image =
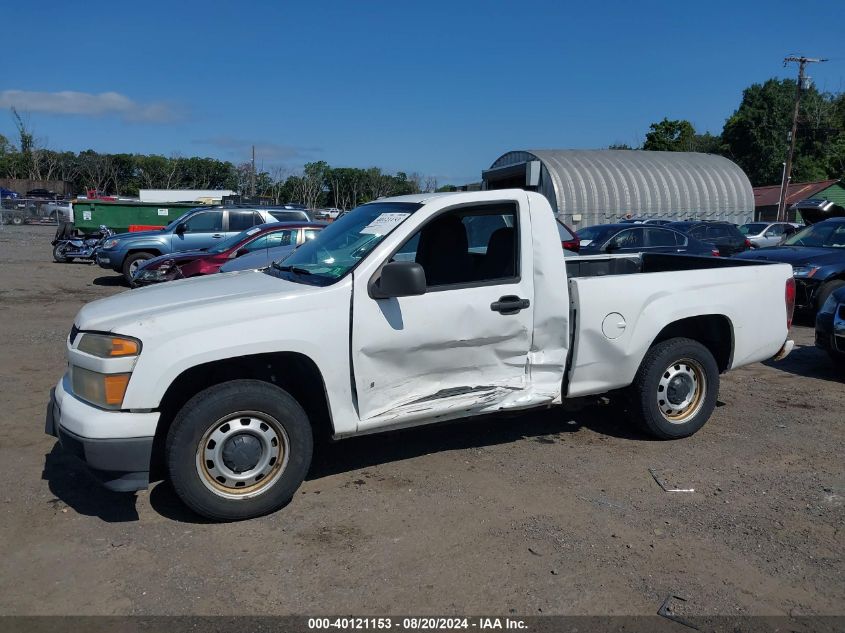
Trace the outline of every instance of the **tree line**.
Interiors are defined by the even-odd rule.
[[[257,171],[253,176],[251,163],[238,164],[213,158],[115,153],[99,153],[91,149],[79,152],[55,151],[41,146],[23,118],[13,108],[12,113],[18,133],[17,145],[0,134],[0,177],[18,179],[45,180],[60,180],[68,183],[72,193],[81,194],[91,189],[110,194],[134,196],[142,189],[229,189],[247,195],[254,193],[278,204],[292,202],[305,204],[308,208],[335,207],[345,210],[383,196],[454,190],[450,185],[439,187],[436,178],[407,172],[388,173],[377,167],[364,168],[332,167],[324,161],[307,162],[302,170],[295,171],[282,167]]]
[[[770,79],[762,84],[754,84],[744,90],[740,105],[727,120],[719,134],[698,133],[690,121],[664,119],[651,125],[640,148],[647,150],[708,152],[722,155],[736,162],[745,172],[754,186],[780,184],[789,143],[797,81],[789,79]],[[792,183],[845,178],[845,93],[820,92],[814,86],[802,91],[798,123]],[[628,144],[614,144],[610,149],[635,149]]]

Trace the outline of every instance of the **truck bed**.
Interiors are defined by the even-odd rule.
[[[649,273],[728,268],[759,264],[764,262],[726,258],[678,254],[645,253],[628,255],[599,255],[566,257],[567,275],[569,279],[615,275]]]
[[[576,257],[566,258],[572,328],[574,332],[568,393],[569,397],[598,393],[630,384],[645,352],[666,325],[688,319],[716,318],[724,325],[722,339],[731,351],[724,370],[773,357],[787,337],[785,294],[785,284],[791,277],[791,268],[783,264],[752,265],[759,262],[723,258],[668,254],[643,254]]]

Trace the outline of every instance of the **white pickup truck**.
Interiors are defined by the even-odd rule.
[[[789,353],[794,284],[789,265],[671,255],[564,257],[558,224],[545,197],[521,189],[396,197],[365,204],[342,217],[281,262],[265,270],[220,274],[133,290],[83,306],[67,340],[68,370],[53,391],[47,415],[47,432],[58,437],[64,448],[80,456],[111,490],[145,489],[150,480],[168,476],[181,499],[198,513],[217,520],[241,519],[274,511],[289,501],[309,471],[315,435],[325,429],[334,439],[485,414],[554,406],[566,399],[617,391],[627,398],[631,420],[658,438],[681,438],[695,433],[713,412],[722,371]]]

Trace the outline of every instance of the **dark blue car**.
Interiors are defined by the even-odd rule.
[[[608,253],[680,253],[705,256],[718,255],[718,250],[713,247],[672,228],[647,224],[618,223],[592,226],[577,230],[580,241],[580,255],[590,255]]]
[[[796,283],[796,309],[816,311],[822,307],[833,292],[845,286],[845,218],[833,218],[812,225],[786,239],[782,246],[762,248],[740,254],[737,258],[769,261],[792,264]]]
[[[840,369],[845,370],[845,287],[841,287],[830,294],[820,308],[816,318],[815,339],[816,346],[826,351],[834,362]]]

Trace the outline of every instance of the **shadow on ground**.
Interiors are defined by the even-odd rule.
[[[45,457],[42,479],[47,481],[50,490],[56,499],[49,501],[54,504],[60,501],[81,515],[97,517],[108,523],[119,522],[138,521],[135,493],[118,493],[107,490],[88,473],[84,465],[76,458],[64,452],[57,441],[52,450]]]
[[[621,406],[611,405],[592,405],[575,412],[556,407],[548,410],[515,414],[500,414],[361,437],[323,443],[316,449],[308,480],[438,452],[482,447],[510,443],[525,439],[542,443],[554,443],[567,434],[576,432],[583,427],[598,434],[636,441],[657,441],[637,431],[632,425]]]
[[[115,274],[115,275],[97,277],[92,282],[94,285],[108,287],[120,287],[129,288],[129,285],[122,275]]]
[[[795,348],[786,358],[780,361],[764,361],[763,364],[777,370],[800,376],[813,378],[835,382],[843,382],[845,375],[838,368],[834,366],[831,360],[825,352],[813,346],[801,346]]]

